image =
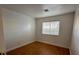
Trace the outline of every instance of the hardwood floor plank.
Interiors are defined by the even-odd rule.
[[[44,43],[35,41],[35,42],[32,43],[24,46],[16,49],[6,53],[9,55],[69,55],[70,53],[69,54],[69,49],[64,48],[52,45],[51,45]]]

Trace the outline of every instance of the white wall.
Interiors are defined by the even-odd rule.
[[[71,45],[71,54],[79,54],[79,5],[78,5],[76,10],[75,13],[76,11],[75,16],[74,22],[73,33]]]
[[[6,50],[8,51],[13,49],[17,47],[19,47],[25,44],[31,43],[31,42],[35,41],[35,19],[34,18],[27,15],[25,15],[18,13],[17,12],[6,9],[3,8],[3,23],[4,33],[4,37],[6,44]]]
[[[69,14],[65,14],[56,16],[49,17],[39,18],[36,19],[36,33],[37,37],[36,35],[37,39],[36,37],[37,41],[39,41],[47,43],[54,45],[60,46],[61,47],[70,48],[70,44],[72,32],[73,21],[74,17],[74,13],[67,13]],[[56,20],[60,21],[60,35],[59,36],[45,35],[42,34],[42,23],[46,21],[54,21],[52,20]]]

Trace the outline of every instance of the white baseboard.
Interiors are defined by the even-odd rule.
[[[30,41],[32,42],[25,43],[14,47],[6,50],[6,52],[8,52],[17,48],[19,48],[25,45],[27,45],[35,41]]]
[[[17,48],[21,47],[25,45],[27,45],[33,42],[36,42],[34,41],[30,41],[32,42],[25,43],[12,48],[6,50],[6,52],[8,52]],[[41,42],[53,45],[58,46],[54,44],[50,43],[51,42],[42,41],[36,40],[39,42]],[[63,46],[59,46],[59,48],[60,47],[61,47]],[[66,47],[62,47],[64,48],[66,48]],[[68,49],[69,49],[69,48],[68,47]],[[71,51],[70,52],[71,54]]]
[[[54,45],[60,47],[69,49],[69,48],[57,45],[58,44],[54,44],[49,42],[43,41],[39,41],[38,39],[38,42],[48,43],[46,44]]]

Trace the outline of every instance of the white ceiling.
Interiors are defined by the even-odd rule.
[[[51,16],[58,15],[71,12],[75,11],[75,9],[76,5],[72,4],[73,5],[67,4],[22,4],[16,5],[18,4],[14,5],[1,5],[2,7],[10,9],[15,11],[18,12],[25,14],[27,14],[34,17],[44,17]],[[44,12],[44,9],[49,9],[49,11],[48,12]]]

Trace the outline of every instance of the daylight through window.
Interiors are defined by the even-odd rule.
[[[59,31],[60,21],[53,21],[51,22],[43,22],[42,25],[42,34],[46,34],[53,35],[59,35]]]

